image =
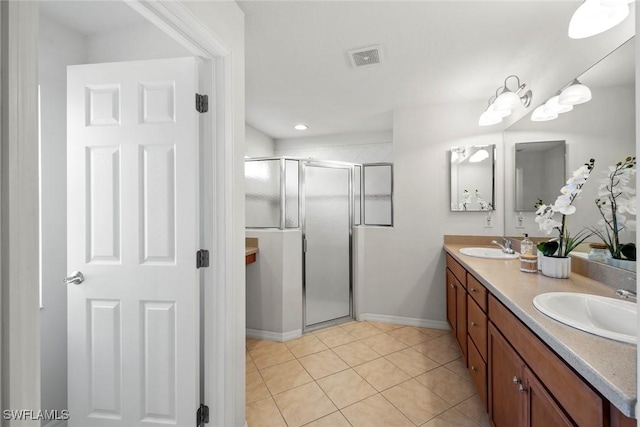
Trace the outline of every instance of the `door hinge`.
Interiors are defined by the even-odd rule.
[[[196,109],[199,113],[204,113],[208,112],[208,95],[204,95],[198,94],[196,93],[195,101],[195,105]]]
[[[197,411],[197,427],[199,427],[205,424],[209,423],[209,407],[203,404],[201,404]]]
[[[204,268],[209,267],[209,251],[204,249],[202,249],[197,251],[197,255],[196,264],[197,268]]]

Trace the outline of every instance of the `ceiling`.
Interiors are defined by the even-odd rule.
[[[246,15],[246,122],[275,139],[339,133],[392,130],[393,109],[420,105],[486,102],[509,74],[518,74],[525,84],[532,64],[544,57],[560,38],[567,38],[568,22],[581,1],[428,1],[241,1],[239,5]],[[356,69],[351,67],[347,51],[374,45],[383,45],[383,59],[378,66]],[[292,128],[296,123],[306,123],[310,128],[303,133]]]
[[[148,20],[128,6],[125,1],[105,0],[101,1],[79,0],[39,0],[40,12],[56,22],[74,30],[83,35],[88,36],[148,24]]]
[[[581,0],[438,1],[434,0],[392,1],[367,0],[361,1],[326,0],[252,1],[239,0],[238,4],[246,14],[246,122],[275,139],[357,132],[392,131],[394,109],[421,105],[475,103],[484,104],[508,74],[517,74],[527,84],[537,68],[558,42],[565,40],[569,20]],[[146,20],[123,1],[43,0],[40,4],[41,11],[52,19],[87,36],[147,24]],[[382,45],[382,64],[358,69],[352,68],[347,51],[374,45]],[[633,66],[612,65],[606,73],[609,77],[616,70],[630,70],[625,79],[634,79]],[[292,126],[299,123],[309,124],[308,131],[295,131]]]

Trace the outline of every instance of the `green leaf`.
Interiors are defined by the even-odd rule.
[[[546,256],[551,256],[556,253],[557,249],[558,251],[559,243],[556,241],[549,241],[545,242],[542,242],[537,245],[538,250],[539,250]]]
[[[628,244],[623,244],[620,249],[622,254],[629,260],[635,261],[636,259],[636,245],[633,243],[626,243]]]

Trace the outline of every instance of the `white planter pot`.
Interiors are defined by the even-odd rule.
[[[571,272],[571,257],[560,258],[556,257],[542,256],[541,259],[542,262],[541,269],[542,274],[548,277],[557,278],[568,278]]]
[[[630,271],[636,272],[636,261],[621,259],[607,258],[607,264],[612,266]]]

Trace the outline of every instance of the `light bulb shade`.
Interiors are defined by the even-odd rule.
[[[576,82],[563,90],[560,95],[558,101],[559,105],[578,105],[587,102],[592,99],[592,95],[590,89],[586,86],[578,82]]]
[[[623,5],[632,3],[635,0],[599,0],[602,7],[618,7]]]
[[[495,111],[513,110],[517,107],[520,102],[519,96],[513,92],[512,92],[507,89],[497,97],[493,104],[493,107]]]
[[[481,149],[477,151],[469,158],[469,162],[473,163],[480,162],[486,159],[490,156],[489,155],[486,149]]]
[[[494,104],[492,104],[488,107],[488,111],[491,111],[492,113],[497,115],[502,118],[509,116],[512,112],[512,110],[508,109],[503,110],[499,111],[495,110]]]
[[[552,114],[554,113],[557,114],[569,112],[573,109],[573,105],[568,104],[564,105],[559,104],[559,96],[557,95],[548,100],[545,104],[546,111]]]
[[[603,6],[600,0],[587,0],[574,12],[569,25],[568,34],[570,38],[577,39],[586,38],[603,32],[617,25],[625,19],[629,14],[629,5],[625,2],[621,2],[617,5],[612,7]]]
[[[542,104],[535,109],[532,114],[531,119],[533,121],[539,122],[540,121],[547,121],[556,119],[559,115],[550,111],[546,108],[546,104]]]
[[[481,126],[487,126],[496,124],[501,122],[502,118],[493,111],[489,109],[486,110],[486,111],[481,114],[478,124]]]

